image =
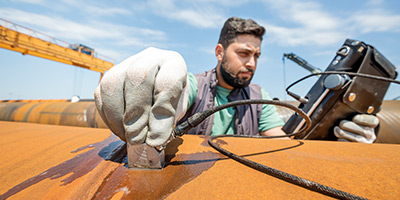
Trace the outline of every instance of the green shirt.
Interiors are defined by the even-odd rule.
[[[234,118],[236,110],[234,107],[231,107],[214,113],[214,118],[212,130],[210,135],[219,135],[224,134],[233,135],[235,130],[234,125]],[[262,109],[261,117],[259,123],[259,132],[263,131],[283,125],[284,123],[277,112],[275,105],[263,104]],[[197,81],[195,77],[192,73],[188,73],[189,85],[190,88],[188,104],[189,109],[194,102],[198,91]],[[217,92],[214,101],[216,106],[218,106],[229,102],[227,96],[230,94],[231,90],[218,86],[217,87]],[[271,100],[267,92],[263,89],[261,89],[263,99]]]

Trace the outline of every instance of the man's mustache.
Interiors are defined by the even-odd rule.
[[[249,72],[253,74],[254,74],[254,69],[248,68],[245,69],[247,70],[238,70],[240,71],[236,74],[238,75],[240,73],[245,72]]]

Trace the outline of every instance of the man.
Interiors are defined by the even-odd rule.
[[[195,113],[234,100],[257,98],[270,99],[267,93],[257,85],[250,83],[257,66],[257,61],[261,53],[261,42],[265,29],[252,20],[233,17],[226,21],[220,35],[219,43],[215,47],[215,55],[218,62],[216,68],[197,76],[186,73],[186,65],[181,55],[175,52],[149,48],[127,59],[113,68],[104,76],[95,93],[96,105],[101,116],[110,129],[123,140],[132,145],[145,143],[155,147],[165,144],[169,138],[175,122],[183,116],[182,120]],[[201,124],[188,133],[209,135],[222,134],[267,135],[286,135],[281,129],[283,123],[273,105],[246,105],[221,111],[208,118]],[[367,122],[362,126],[348,121],[341,123],[341,127],[335,128],[335,135],[339,138],[352,141],[372,143],[376,138],[372,127],[377,125],[378,121],[375,116],[361,116],[361,122]]]
[[[250,84],[257,66],[257,61],[261,54],[261,42],[265,29],[250,19],[245,20],[238,18],[230,18],[225,23],[221,31],[220,38],[215,50],[215,55],[218,61],[216,68],[197,76],[189,74],[190,86],[196,89],[191,89],[189,97],[189,105],[190,109],[183,119],[184,120],[195,113],[208,109],[214,106],[221,105],[230,101],[249,99],[270,99],[267,93],[257,85]],[[235,108],[229,108],[216,113],[205,120],[203,123],[189,131],[189,133],[196,134],[215,135],[219,134],[262,135],[286,135],[280,128],[284,124],[273,105],[253,105],[242,105]]]

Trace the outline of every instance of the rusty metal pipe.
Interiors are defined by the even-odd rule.
[[[0,101],[0,121],[8,121],[25,122],[47,124],[73,126],[99,128],[108,128],[102,120],[95,107],[94,102],[89,100],[72,103],[65,99],[65,100],[17,100]],[[381,110],[377,115],[380,120],[380,129],[376,143],[383,143],[400,144],[400,100],[392,100],[390,101],[384,101],[382,105]],[[287,120],[293,113],[293,111],[282,107],[277,107],[278,111],[282,119]],[[296,105],[297,102],[287,102]]]
[[[100,128],[107,128],[107,127],[97,112],[95,105],[93,101],[72,103],[68,102],[47,101],[37,102],[27,102],[0,102],[0,120],[5,121],[27,122],[34,123],[59,125],[85,127]]]

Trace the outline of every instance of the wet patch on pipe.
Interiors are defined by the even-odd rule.
[[[93,148],[84,153],[78,155],[71,159],[66,161],[43,172],[38,175],[30,178],[8,190],[5,194],[0,195],[0,199],[6,199],[17,193],[42,181],[48,178],[52,179],[56,179],[62,177],[71,173],[71,175],[61,181],[62,182],[61,186],[66,185],[72,182],[76,179],[85,175],[91,171],[100,163],[105,159],[100,156],[98,156],[99,152],[105,147],[111,143],[120,140],[112,134],[108,138],[103,141],[79,148],[71,152],[77,152],[87,148]]]
[[[124,199],[162,199],[166,197],[177,190],[183,185],[189,182],[213,166],[216,161],[223,159],[221,154],[213,152],[202,152],[190,154],[180,154],[176,155],[178,148],[184,141],[180,138],[176,138],[168,144],[165,153],[166,167],[159,170],[133,169],[129,169],[127,163],[127,158],[125,157],[122,163],[115,171],[111,173],[104,179],[103,183],[95,194],[93,199],[109,199],[117,197]],[[123,190],[123,195],[121,194]]]
[[[110,199],[118,194],[119,196],[123,190],[125,192],[121,199],[163,199],[165,198],[185,184],[189,182],[210,168],[221,158],[220,154],[212,152],[198,152],[200,153],[186,154],[177,154],[172,161],[168,162],[166,167],[160,170],[138,170],[128,169],[126,165],[121,165],[103,181],[102,187],[101,185],[93,198],[94,199]]]

